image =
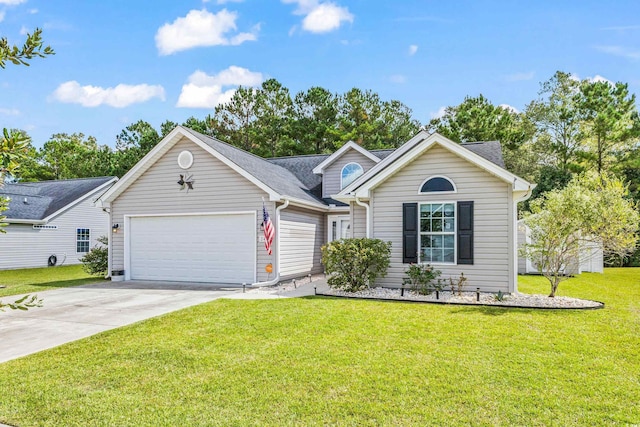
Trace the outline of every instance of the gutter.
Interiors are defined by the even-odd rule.
[[[39,220],[19,219],[5,218],[3,221],[7,223],[21,224],[25,224],[42,225],[47,224],[48,220]]]
[[[289,206],[290,200],[288,199],[284,199],[284,204],[276,208],[276,221],[277,225],[276,234],[276,246],[275,267],[276,275],[274,279],[267,281],[254,283],[250,286],[255,287],[260,287],[271,286],[277,284],[280,280],[280,212]]]
[[[355,196],[355,193],[351,193],[354,194],[354,199],[356,203],[360,206],[365,208],[366,231],[366,237],[370,239],[370,207],[369,205],[362,202],[361,202],[357,196]]]

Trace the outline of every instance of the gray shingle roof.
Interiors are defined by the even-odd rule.
[[[501,145],[499,141],[485,141],[483,142],[478,142],[462,143],[461,145],[484,158],[501,167],[505,168],[504,162],[501,149]]]
[[[309,201],[318,202],[326,205],[330,204],[345,205],[341,202],[330,199],[322,199],[322,177],[313,173],[313,169],[327,158],[328,154],[294,156],[265,159],[213,138],[206,136],[187,128],[183,128],[243,169],[280,194]],[[463,143],[461,145],[484,158],[504,168],[500,143],[496,141],[486,142]],[[396,150],[391,149],[371,151],[382,160]]]
[[[316,203],[323,203],[322,200],[315,196],[307,186],[300,181],[296,175],[289,170],[279,165],[270,162],[262,158],[235,147],[228,144],[186,128],[184,129],[223,155],[228,159],[252,175],[260,181],[280,194]]]
[[[47,217],[73,202],[85,196],[116,177],[98,177],[94,178],[72,179],[10,184],[5,184],[0,190],[0,196],[10,198],[8,210],[3,213],[8,219],[35,220],[41,220]]]

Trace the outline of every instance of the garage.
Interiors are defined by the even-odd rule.
[[[255,281],[256,251],[256,212],[241,213],[189,215],[136,216],[128,217],[128,250],[129,256],[128,279],[137,280],[150,280],[225,283],[251,283]]]

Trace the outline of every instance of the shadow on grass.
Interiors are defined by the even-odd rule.
[[[594,311],[594,308],[531,308],[521,307],[499,306],[471,306],[460,306],[455,308],[451,307],[450,313],[455,314],[475,314],[479,313],[484,315],[496,317],[508,314],[529,314],[541,317],[574,316],[581,313]]]

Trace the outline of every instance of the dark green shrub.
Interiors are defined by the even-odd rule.
[[[91,275],[99,275],[106,276],[108,269],[108,238],[105,236],[101,236],[96,240],[100,243],[95,246],[79,260],[83,263],[83,270]]]
[[[362,238],[340,239],[322,246],[322,261],[329,276],[327,282],[330,287],[350,292],[354,292],[365,289],[374,283],[376,278],[385,276],[390,263],[391,242],[384,242],[379,239]]]
[[[406,276],[403,283],[410,284],[411,290],[423,295],[429,295],[433,290],[432,282],[441,275],[441,271],[436,269],[432,266],[428,264],[411,264],[406,271]]]

